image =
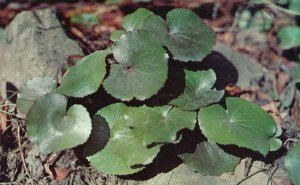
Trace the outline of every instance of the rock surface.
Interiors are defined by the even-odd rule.
[[[61,25],[54,12],[49,9],[42,9],[44,10],[28,11],[24,11],[17,15],[15,18],[6,29],[2,42],[0,45],[0,52],[2,55],[0,61],[0,75],[1,95],[6,99],[6,86],[7,82],[12,83],[16,88],[20,88],[25,83],[29,80],[35,77],[46,75],[56,78],[60,71],[61,64],[66,60],[68,56],[75,54],[83,55],[83,52],[77,43],[67,37]]]

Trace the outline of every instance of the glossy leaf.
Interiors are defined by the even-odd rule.
[[[106,68],[105,58],[110,52],[106,50],[100,50],[102,51],[97,51],[83,58],[81,62],[77,65],[72,67],[68,70],[64,76],[60,86],[58,87],[57,91],[67,96],[76,97],[83,97],[93,93],[97,91],[100,85],[103,80],[106,73]]]
[[[31,80],[26,83],[20,90],[18,95],[17,96],[17,107],[22,113],[27,114],[30,108],[36,100],[46,94],[54,91],[57,85],[56,81],[50,77],[46,76],[44,77],[38,77]]]
[[[288,172],[288,174],[290,178],[294,185],[300,185],[300,178],[299,174],[300,162],[299,158],[300,154],[300,144],[298,144],[292,148],[287,154],[284,158],[284,162]]]
[[[150,108],[152,107],[128,107],[124,104],[118,103],[106,107],[100,110],[97,114],[105,118],[111,129],[111,136],[108,143],[104,149],[93,156],[89,157],[89,159],[93,165],[104,173],[121,175],[124,174],[128,174],[136,172],[142,169],[144,165],[150,163],[159,151],[159,147],[158,143],[172,143],[178,141],[177,132],[182,129],[185,128],[193,129],[196,122],[196,114],[193,112],[186,112],[179,109],[168,106],[158,107]],[[148,148],[150,144],[156,144],[154,147]],[[134,169],[133,166],[137,166],[138,164],[141,168]]]
[[[185,70],[185,88],[183,94],[178,97],[170,102],[170,105],[173,105],[184,110],[195,110],[208,105],[212,103],[220,101],[224,94],[224,91],[219,91],[212,89],[211,89],[216,81],[216,75],[213,70],[203,71],[198,71],[196,72]]]
[[[122,19],[122,24],[123,28],[127,31],[132,31],[140,27],[142,22],[143,22],[145,18],[153,14],[152,12],[144,8],[140,8],[133,13],[126,16]]]
[[[129,32],[121,37],[119,41],[115,43],[112,49],[115,58],[118,63],[111,65],[110,74],[105,80],[103,84],[105,90],[113,96],[124,101],[128,101],[133,99],[144,100],[157,93],[163,86],[167,78],[167,62],[168,56],[157,38],[151,34],[143,31],[137,32]]]
[[[278,35],[277,35],[280,41],[280,47],[284,49],[291,49],[291,48],[300,46],[300,28],[296,26],[289,26],[282,28],[278,33]]]
[[[204,175],[218,176],[226,172],[229,172],[234,170],[236,165],[239,163],[240,159],[223,151],[218,145],[212,142],[203,142],[199,144],[198,143],[196,151],[192,154],[188,154],[188,153],[180,155],[180,157],[184,162],[187,166],[188,166],[194,171],[196,171]]]
[[[202,19],[198,18],[200,17],[192,11],[187,9],[174,9],[167,14],[166,22],[160,17],[156,15],[149,16],[144,20],[142,24],[141,29],[146,30],[155,34],[160,40],[164,46],[168,47],[175,59],[186,62],[189,61],[201,61],[204,57],[210,53],[215,42],[215,34],[213,30],[204,23]]]
[[[91,120],[87,111],[83,106],[79,105],[74,105],[69,108],[68,111],[66,110],[67,106],[67,101],[66,97],[60,94],[51,93],[42,97],[35,102],[28,113],[26,126],[29,136],[30,140],[38,145],[40,152],[45,153],[54,152],[66,149],[71,148],[84,143],[88,138],[90,134],[92,128],[91,124]]]
[[[221,144],[229,145],[232,144],[250,149],[259,152],[264,155],[268,154],[269,148],[269,140],[275,133],[276,129],[276,125],[274,121],[271,116],[257,105],[242,99],[238,98],[227,98],[226,101],[227,111],[222,106],[218,105],[214,105],[207,107],[203,108],[199,111],[199,115],[198,119],[200,122],[200,127],[206,137],[211,141]]]

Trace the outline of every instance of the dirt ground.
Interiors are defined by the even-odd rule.
[[[204,0],[197,0],[175,1],[171,0],[137,1],[128,0],[115,2],[75,1],[68,3],[60,1],[49,2],[36,0],[24,1],[12,1],[1,0],[0,5],[0,26],[4,29],[18,13],[24,10],[34,10],[46,8],[54,9],[67,35],[78,43],[83,50],[84,54],[88,54],[94,51],[105,48],[110,45],[109,36],[116,29],[120,29],[122,17],[140,7],[145,7],[164,17],[169,10],[178,7],[183,7],[192,9],[210,25],[217,32],[217,42],[214,53],[210,54],[205,60],[215,63],[214,69],[218,75],[217,88],[225,89],[227,95],[240,96],[256,103],[268,111],[283,130],[282,138],[284,145],[279,151],[271,153],[263,160],[263,165],[268,166],[268,170],[264,171],[265,176],[259,177],[249,177],[249,179],[254,178],[263,184],[270,183],[261,181],[266,179],[276,185],[286,185],[291,184],[284,169],[282,157],[294,143],[294,138],[299,137],[300,119],[300,100],[299,91],[291,95],[286,89],[287,85],[291,80],[291,75],[285,69],[294,66],[298,59],[299,48],[283,50],[279,47],[279,42],[276,35],[280,28],[286,25],[299,23],[299,18],[276,9],[267,5],[252,5],[243,0],[220,1]],[[144,183],[138,180],[147,180],[155,177],[148,174],[149,170],[145,170],[137,175],[122,177],[103,174],[90,166],[88,161],[82,155],[82,146],[60,152],[47,155],[40,154],[36,146],[29,141],[26,131],[24,116],[18,114],[13,99],[16,95],[10,92],[11,100],[1,98],[0,111],[0,184],[86,184],[131,185]],[[271,28],[260,30],[251,27],[241,28],[241,12],[246,9],[252,12],[263,10],[270,13],[273,17]],[[96,12],[101,18],[101,23],[90,26],[72,22],[70,19],[73,15],[82,12]],[[169,159],[166,163],[173,163],[164,172],[169,172],[175,167],[180,165],[181,161]],[[290,98],[292,102],[289,106],[285,107],[280,104],[280,99],[284,96]],[[225,175],[218,181],[206,181],[218,183],[230,181],[235,177]],[[250,170],[245,161],[240,167],[242,171]],[[235,77],[231,71],[230,65],[238,72]],[[244,64],[238,64],[237,60],[241,60],[242,57]],[[160,184],[153,180],[148,184]],[[82,56],[70,56],[70,61],[74,58]],[[169,165],[162,162],[161,166]],[[242,78],[238,75],[243,73]],[[246,21],[256,21],[250,19]],[[164,152],[159,155],[164,156]]]

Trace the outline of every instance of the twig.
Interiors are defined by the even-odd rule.
[[[243,182],[257,174],[261,172],[263,172],[267,170],[268,169],[263,169],[259,170],[248,176],[239,181],[236,185],[239,185]]]
[[[269,0],[262,0],[263,3],[269,5],[271,8],[276,9],[285,13],[293,15],[300,16],[300,12],[299,12],[292,10],[284,8],[280,6]]]
[[[22,161],[25,171],[27,175],[30,179],[31,180],[31,184],[35,184],[35,182],[30,175],[30,174],[26,165],[25,159],[23,153],[23,149],[21,144],[20,133],[20,127],[18,124],[17,133],[18,143],[21,156]]]

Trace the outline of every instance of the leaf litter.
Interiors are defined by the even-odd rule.
[[[237,19],[234,7],[243,6],[248,7],[241,0],[235,0],[231,2],[223,1],[217,2],[209,1],[189,1],[167,4],[163,1],[146,2],[147,7],[160,9],[162,14],[166,6],[198,8],[202,9],[212,7],[210,12],[200,14],[217,32],[217,41],[229,44],[230,53],[244,56],[252,61],[241,60],[244,64],[237,68],[239,73],[238,82],[235,90],[245,98],[260,105],[273,116],[276,123],[282,127],[284,136],[289,140],[283,147],[285,151],[289,150],[290,146],[299,135],[300,109],[299,103],[300,99],[297,84],[291,82],[290,78],[296,79],[292,61],[284,58],[284,51],[278,47],[278,39],[271,35],[279,31],[283,24],[294,24],[292,20],[285,14],[281,12],[275,12],[267,6],[265,8],[274,15],[273,28],[262,33],[257,31],[240,30],[234,23]],[[82,159],[75,150],[71,149],[60,153],[58,158],[49,167],[50,171],[45,168],[45,164],[51,156],[40,154],[34,145],[29,143],[24,121],[18,114],[15,115],[15,105],[1,106],[0,171],[0,182],[8,182],[26,184],[57,184],[57,179],[62,184],[147,184],[147,182],[137,182],[103,174],[86,165],[87,161]],[[46,3],[14,3],[16,4],[5,3],[4,8],[0,12],[0,26],[5,27],[17,13],[25,9],[52,7],[61,15],[61,19],[67,23],[66,32],[76,39],[88,54],[96,50],[105,48],[110,44],[109,35],[115,30],[121,28],[121,20],[122,16],[131,12],[123,7],[137,8],[141,4],[130,1],[122,2],[113,7],[93,2],[77,2],[69,4],[59,3],[50,4]],[[245,170],[244,162],[237,166],[234,173],[224,174],[220,177],[202,176],[192,172],[182,165],[167,173],[160,173],[153,179],[149,179],[150,184],[176,184],[184,183],[183,179],[187,178],[191,184],[201,181],[205,184],[229,184],[233,182],[237,183],[244,179],[244,184],[267,184],[270,180],[275,184],[291,184],[283,167],[282,157],[268,161],[251,163],[248,178],[236,174]],[[70,21],[71,17],[81,13],[93,13],[92,16],[97,15],[99,19],[99,23],[93,22],[87,26],[82,24],[78,21]],[[218,49],[216,50],[221,53],[230,61],[234,60]],[[217,8],[217,16],[213,16],[213,8]],[[254,34],[261,39],[252,39]],[[289,23],[281,23],[284,18]],[[240,65],[238,61],[232,64]],[[270,163],[272,167],[263,163]],[[287,104],[285,100],[289,97]],[[24,167],[27,166],[27,173]],[[259,171],[256,175],[251,175]]]

